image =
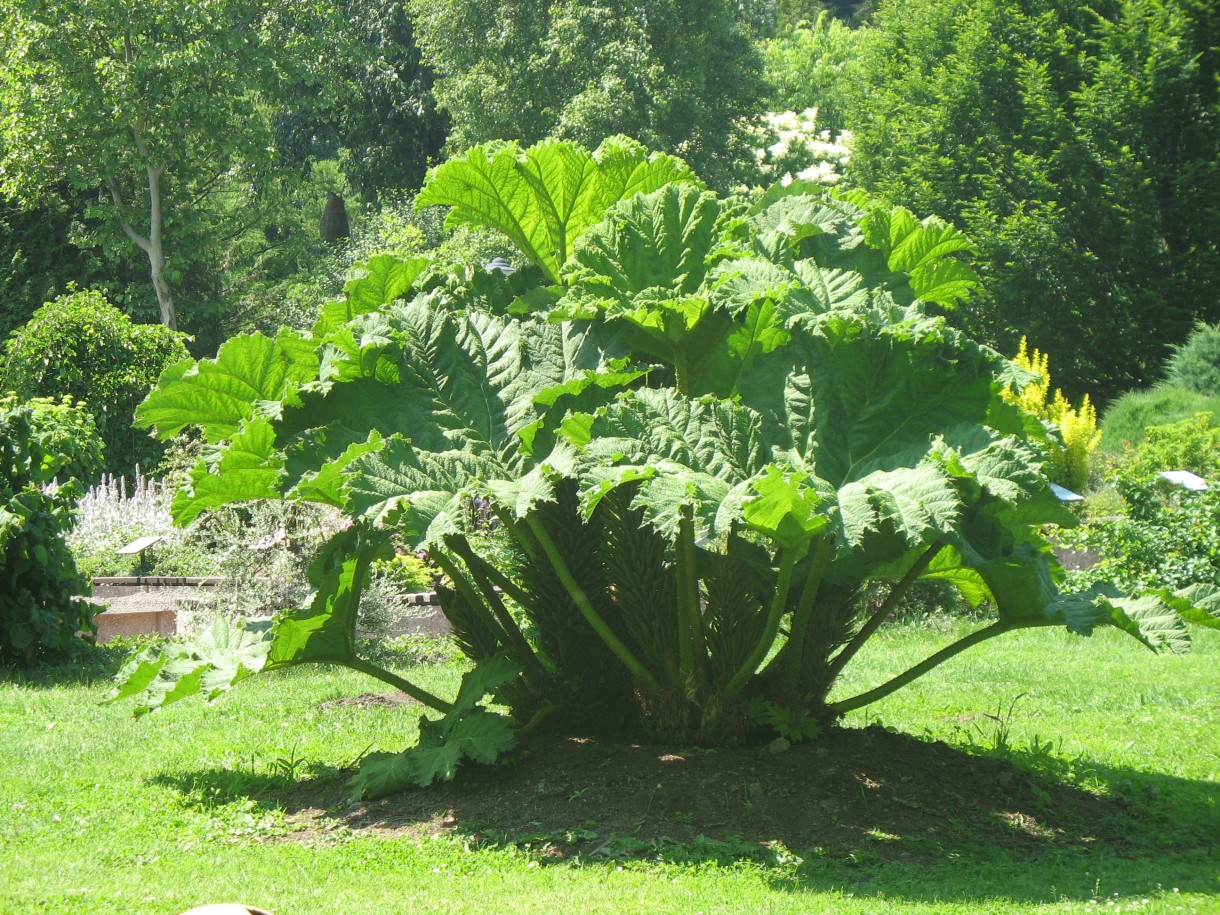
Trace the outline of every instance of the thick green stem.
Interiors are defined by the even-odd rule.
[[[689,383],[689,373],[687,357],[683,343],[675,343],[672,348],[675,376],[675,386],[681,394],[690,394],[686,389]]]
[[[547,705],[537,710],[526,724],[515,730],[518,739],[522,739],[540,727],[544,722],[562,709],[560,705]]]
[[[531,559],[537,559],[541,550],[533,539],[527,526],[519,521],[516,517],[502,508],[493,504],[492,510],[503,526],[512,536],[515,541]]]
[[[798,682],[806,654],[806,645],[815,615],[814,610],[824,571],[830,555],[831,536],[823,534],[818,540],[800,600],[793,614],[790,637],[785,648],[784,680],[788,687],[794,688]],[[819,630],[829,628],[830,621],[821,619],[818,613]]]
[[[866,706],[887,696],[943,663],[959,653],[973,646],[1007,632],[1046,624],[1035,621],[1021,623],[997,622],[974,632],[947,646],[913,667],[875,688],[852,698],[829,704],[826,709],[837,717],[850,711]]]
[[[470,555],[477,563],[481,570],[481,574],[487,578],[491,585],[500,590],[511,599],[523,606],[528,605],[530,599],[525,590],[505,574],[485,559],[470,549]],[[464,561],[469,565],[471,561],[462,553]]]
[[[484,623],[489,628],[502,634],[507,643],[503,647],[511,649],[511,638],[498,622],[476,587],[461,570],[454,561],[441,550],[430,552],[430,557],[453,583],[454,587],[475,613],[480,614]]]
[[[492,612],[515,651],[515,659],[534,676],[545,676],[546,672],[486,573],[492,567],[475,553],[464,535],[447,538],[446,544],[463,559]]]
[[[936,541],[918,558],[901,580],[894,585],[886,599],[881,606],[834,658],[827,668],[827,689],[851,659],[876,631],[890,616],[900,600],[906,593],[917,578],[924,572],[935,557],[946,545],[943,541]]]
[[[593,606],[568,567],[554,542],[538,520],[531,516],[526,519],[527,524],[566,590],[588,623],[602,640],[627,668],[637,680],[657,694],[661,691],[659,683],[609,627]]]
[[[359,658],[350,658],[342,662],[345,666],[371,676],[396,688],[423,704],[443,713],[448,713],[452,708],[451,704],[402,678],[371,663]]]
[[[781,556],[779,571],[775,590],[763,633],[758,643],[725,687],[725,696],[731,697],[740,693],[765,657],[776,637],[787,602],[794,568],[803,551],[794,549],[783,548]]]
[[[707,679],[707,652],[699,596],[693,511],[689,506],[682,506],[675,558],[675,568],[677,588],[680,676],[689,698],[702,691]]]

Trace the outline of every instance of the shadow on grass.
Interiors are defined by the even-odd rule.
[[[873,728],[832,731],[816,743],[773,754],[765,748],[709,751],[560,737],[537,738],[498,767],[469,766],[451,783],[406,792],[374,802],[348,805],[343,784],[349,772],[327,767],[274,769],[274,761],[243,771],[212,769],[159,780],[198,803],[201,794],[223,804],[244,796],[299,819],[302,837],[317,837],[309,822],[335,818],[352,833],[404,838],[450,834],[472,848],[514,845],[540,862],[604,866],[605,861],[760,867],[775,887],[795,892],[831,890],[914,901],[1006,899],[1021,903],[1095,899],[1098,894],[1149,895],[1161,887],[1214,894],[1220,841],[1220,785],[1074,760],[1075,772],[1107,793],[1095,794],[1013,763]]]
[[[0,681],[31,689],[76,686],[104,685],[114,678],[132,656],[147,647],[160,642],[159,638],[146,637],[137,639],[121,639],[102,645],[94,645],[83,642],[76,643],[67,658],[58,658],[53,661],[42,661],[26,666],[11,664],[0,666]]]
[[[189,800],[191,806],[205,809],[222,807],[239,800],[251,800],[264,809],[281,809],[289,813],[297,812],[309,806],[306,799],[342,783],[344,774],[340,769],[327,765],[277,757],[269,760],[252,759],[249,764],[232,768],[216,767],[175,775],[158,775],[149,780],[151,784],[171,789]]]

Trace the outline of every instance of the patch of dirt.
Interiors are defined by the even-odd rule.
[[[799,852],[844,853],[921,859],[972,850],[978,843],[1001,844],[1028,854],[1100,842],[1120,851],[1123,802],[1060,785],[1036,782],[1005,761],[965,754],[942,743],[928,743],[877,727],[833,730],[811,744],[712,751],[577,737],[535,736],[499,766],[464,765],[454,782],[408,791],[382,800],[346,807],[340,784],[302,786],[280,799],[298,825],[294,841],[323,840],[336,826],[389,837],[461,833],[485,841],[525,842],[549,855],[658,853],[687,846],[748,850],[782,847]]]
[[[323,709],[342,707],[394,707],[406,705],[420,705],[416,700],[402,692],[395,691],[387,693],[365,693],[353,696],[346,696],[318,703],[318,708]]]

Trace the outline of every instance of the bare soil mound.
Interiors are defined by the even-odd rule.
[[[295,804],[300,837],[309,837],[324,820],[356,830],[384,835],[468,834],[482,841],[526,843],[553,856],[656,854],[691,848],[739,856],[783,847],[798,852],[934,859],[981,843],[1006,845],[1025,854],[1102,843],[1120,852],[1124,801],[1038,781],[1002,760],[970,755],[940,743],[925,742],[875,726],[863,729],[836,729],[810,744],[713,751],[576,737],[537,736],[497,767],[465,766],[454,782],[411,791],[374,802],[345,807],[335,784],[329,814],[318,800]]]

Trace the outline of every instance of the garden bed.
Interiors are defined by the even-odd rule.
[[[178,632],[178,612],[186,606],[203,607],[207,590],[222,587],[227,579],[215,577],[146,576],[127,576],[123,577],[101,577],[92,579],[92,602],[104,605],[106,609],[94,617],[98,643],[104,644],[118,637],[131,637],[148,635],[173,636]],[[420,633],[437,635],[449,632],[448,623],[439,609],[434,592],[404,595],[402,615],[390,631],[391,636]]]

